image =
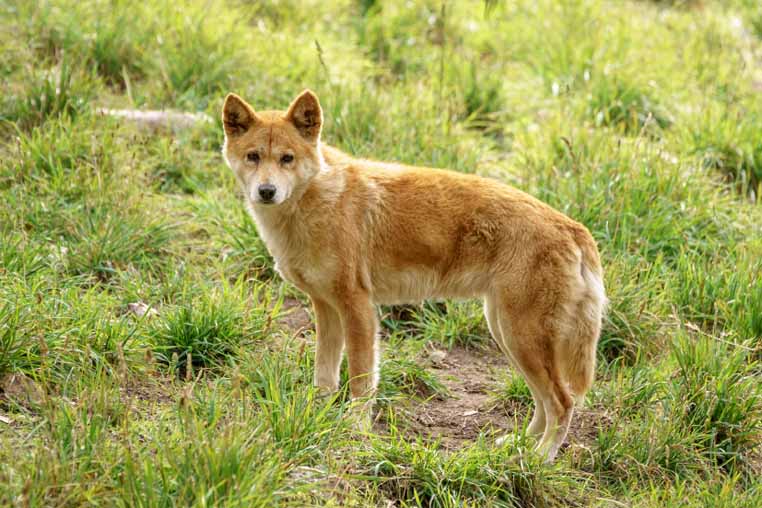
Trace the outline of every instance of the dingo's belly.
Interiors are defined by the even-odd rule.
[[[487,270],[481,271],[465,270],[449,274],[443,277],[435,269],[424,267],[400,270],[382,269],[373,271],[371,275],[371,287],[372,298],[375,303],[384,304],[411,303],[433,298],[452,298],[461,299],[477,297],[483,295],[489,288],[489,274]]]

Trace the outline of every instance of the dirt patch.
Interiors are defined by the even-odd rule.
[[[762,476],[762,444],[758,444],[751,452],[748,457],[748,462],[751,470],[756,477]]]
[[[6,374],[0,381],[0,402],[12,402],[28,408],[42,404],[45,399],[46,395],[44,388],[34,380],[20,373]]]
[[[282,313],[278,320],[279,323],[291,330],[296,334],[302,334],[306,331],[315,329],[311,315],[298,299],[291,297],[285,297],[282,306]]]
[[[457,347],[443,355],[439,351],[431,368],[445,387],[448,393],[423,400],[411,398],[403,402],[402,412],[407,416],[399,425],[402,430],[412,436],[422,436],[428,439],[439,439],[444,449],[457,449],[467,442],[473,441],[481,433],[491,433],[497,436],[510,430],[513,426],[514,411],[496,405],[489,392],[497,386],[500,370],[508,368],[507,362],[497,350],[491,349],[478,350]],[[522,410],[517,403],[516,411]]]
[[[497,402],[490,393],[498,388],[503,372],[510,367],[502,353],[495,348],[475,349],[456,347],[442,358],[438,355],[432,368],[449,393],[424,400],[412,398],[402,402],[402,411],[405,416],[404,421],[398,422],[398,426],[411,437],[421,437],[440,441],[443,449],[454,450],[471,443],[482,433],[495,438],[512,432],[516,424],[522,425],[525,418],[531,417],[532,406],[517,401]],[[600,408],[576,408],[565,446],[576,445],[589,446],[594,440],[600,428],[611,424],[611,418]],[[386,430],[383,421],[378,424],[378,431]]]
[[[574,416],[571,423],[565,446],[572,445],[581,445],[585,447],[590,446],[596,439],[600,430],[608,427],[614,424],[612,416],[602,407],[590,407],[586,406],[575,408]]]
[[[174,385],[174,379],[167,376],[162,376],[158,375],[143,378],[139,381],[130,380],[120,386],[119,390],[124,400],[129,400],[132,405],[136,404],[140,406],[149,405],[166,406],[172,404],[175,399],[177,390]]]

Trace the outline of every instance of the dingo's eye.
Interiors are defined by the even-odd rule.
[[[281,158],[280,160],[282,164],[287,164],[293,161],[294,158],[293,155],[289,154],[284,154]]]
[[[254,151],[255,152],[250,152],[246,154],[246,159],[250,162],[258,163],[260,159],[258,152]]]

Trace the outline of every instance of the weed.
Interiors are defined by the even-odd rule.
[[[428,445],[420,440],[408,440],[401,436],[392,423],[389,436],[373,439],[360,456],[365,466],[366,474],[387,495],[404,503],[417,506],[450,507],[468,505],[503,506],[551,506],[557,503],[571,503],[576,501],[568,486],[576,481],[572,478],[563,478],[545,474],[536,463],[527,457],[518,464],[509,458],[517,450],[508,446],[491,450],[484,447],[482,443],[448,456],[437,450],[437,443]]]
[[[728,181],[736,183],[739,189],[750,194],[754,200],[759,199],[762,182],[762,145],[755,127],[758,113],[738,112],[735,116],[726,112],[720,113],[726,118],[718,118],[718,113],[710,111],[698,119],[692,133],[693,152],[699,156],[702,167],[708,170],[715,171],[724,176]]]
[[[8,302],[4,302],[0,310],[0,379],[6,374],[24,370],[24,368],[28,363],[26,358],[29,353],[23,337],[23,332],[22,323],[26,316],[17,305],[12,305]]]

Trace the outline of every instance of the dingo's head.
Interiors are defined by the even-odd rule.
[[[323,120],[321,108],[317,96],[309,90],[305,90],[292,103],[286,112],[278,111],[255,112],[251,106],[235,94],[229,94],[224,103],[222,117],[225,134],[223,155],[241,184],[247,200],[255,207],[279,205],[294,196],[298,197],[303,193],[311,179],[320,171],[322,160],[320,149],[320,134]]]

